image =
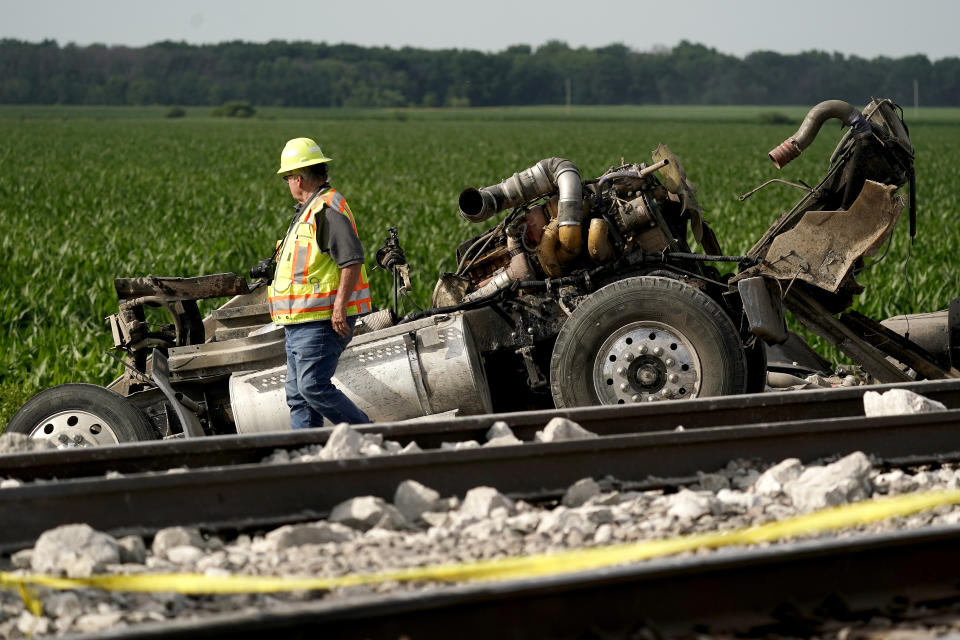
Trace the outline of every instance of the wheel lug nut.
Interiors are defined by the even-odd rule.
[[[668,389],[664,388],[660,390],[660,395],[665,398],[669,397],[670,396],[670,392]]]
[[[642,397],[638,394],[634,394],[631,398],[632,402],[637,403],[635,402],[640,402],[641,398]]]
[[[638,350],[641,355],[648,353],[648,348],[646,345],[642,345]]]
[[[631,362],[633,361],[635,357],[633,353],[628,352],[625,356],[625,358],[627,362]]]
[[[679,375],[675,374],[671,374],[668,378],[671,383],[676,383],[680,380]]]
[[[664,364],[668,367],[672,367],[675,363],[675,359],[669,357],[664,360]]]
[[[616,371],[617,375],[622,376],[624,376],[626,372],[625,368],[621,367],[618,367]]]
[[[619,386],[620,390],[623,391],[627,391],[629,387],[629,385],[625,383],[621,383]]]
[[[654,355],[659,356],[661,356],[664,352],[665,351],[661,348],[663,347],[656,346],[653,350]]]

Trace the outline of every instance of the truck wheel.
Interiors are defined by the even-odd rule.
[[[98,385],[79,383],[68,383],[45,389],[28,400],[11,418],[6,430],[29,435],[34,438],[48,439],[58,446],[90,446],[111,445],[120,443],[153,440],[157,437],[150,423],[140,410],[124,397]]]
[[[593,294],[572,313],[559,332],[551,358],[550,373],[552,396],[557,407],[631,403],[744,393],[748,384],[746,356],[735,327],[720,305],[698,289],[669,278],[644,276],[624,279],[605,286]]]

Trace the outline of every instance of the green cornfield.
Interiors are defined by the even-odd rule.
[[[345,194],[356,216],[369,267],[390,226],[397,226],[414,276],[414,299],[425,305],[439,272],[453,269],[455,245],[482,230],[458,217],[456,203],[461,188],[492,184],[551,155],[570,158],[589,178],[622,161],[649,161],[650,151],[663,141],[679,155],[726,253],[743,254],[782,210],[788,209],[801,194],[788,187],[773,185],[740,204],[736,196],[773,177],[817,182],[842,131],[829,123],[802,157],[778,173],[765,154],[795,130],[807,108],[623,107],[357,111],[270,109],[251,120],[214,119],[203,109],[187,109],[187,118],[163,119],[164,108],[0,108],[0,427],[29,396],[45,387],[74,380],[107,384],[121,369],[107,354],[112,342],[104,318],[117,308],[112,278],[148,275],[187,276],[223,272],[246,274],[249,265],[269,255],[291,217],[293,200],[275,173],[283,143],[291,137],[313,136],[333,159],[332,183]],[[907,120],[917,152],[919,234],[911,243],[904,218],[883,261],[857,278],[866,288],[856,308],[874,318],[943,308],[960,293],[960,199],[960,109],[931,109]],[[380,270],[371,273],[375,303],[388,305],[392,280]],[[765,124],[771,111],[788,116],[791,124]]]

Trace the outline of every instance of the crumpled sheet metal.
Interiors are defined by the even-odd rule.
[[[868,180],[857,198],[847,211],[808,211],[793,229],[776,236],[757,272],[784,280],[798,278],[834,294],[857,259],[874,255],[887,239],[900,216],[905,202],[903,196],[894,196],[896,185],[885,185]]]
[[[669,164],[659,170],[664,186],[671,192],[680,197],[683,211],[688,211],[690,215],[691,229],[695,240],[706,253],[718,255],[723,254],[715,234],[704,219],[701,208],[695,198],[696,188],[688,179],[683,166],[678,157],[665,145],[661,143],[652,153],[654,164],[666,159]]]

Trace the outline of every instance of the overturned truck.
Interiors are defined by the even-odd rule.
[[[958,376],[960,305],[926,333],[929,344],[923,346],[848,308],[861,289],[854,276],[889,237],[906,203],[896,190],[909,183],[913,199],[913,149],[899,108],[888,100],[874,100],[862,111],[834,99],[813,107],[796,133],[768,154],[778,168],[803,152],[827,119],[838,118],[849,128],[834,151],[825,177],[802,197],[745,255],[726,255],[705,219],[679,159],[663,144],[653,152],[651,163],[627,163],[587,180],[571,160],[547,158],[494,186],[466,189],[459,197],[460,216],[473,223],[504,215],[496,226],[458,245],[456,271],[440,276],[429,309],[397,317],[397,298],[409,285],[408,269],[395,229],[377,254],[377,262],[394,276],[393,306],[363,317],[336,373],[336,384],[375,421],[393,421],[453,411],[466,414],[534,408],[649,402],[762,391],[765,387],[768,346],[790,342],[785,307],[804,325],[858,362],[877,382]],[[108,387],[70,383],[39,392],[17,412],[7,428],[71,446],[228,433],[251,433],[290,429],[284,394],[285,360],[282,329],[270,323],[263,280],[250,283],[233,273],[191,278],[127,278],[115,280],[120,310],[108,319],[126,371]],[[235,296],[203,319],[196,300]],[[173,321],[157,328],[147,317],[151,308],[166,310]],[[717,263],[733,263],[735,272],[720,274]],[[915,207],[910,203],[911,234],[915,227]]]

